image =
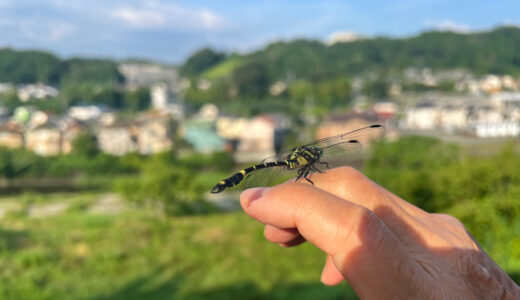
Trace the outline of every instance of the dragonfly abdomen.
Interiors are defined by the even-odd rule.
[[[240,183],[244,179],[246,175],[257,170],[273,167],[282,166],[288,166],[288,161],[284,161],[266,162],[267,163],[258,164],[244,169],[234,174],[230,177],[222,180],[213,187],[211,191],[213,193],[218,193],[224,190],[225,188],[232,187]]]

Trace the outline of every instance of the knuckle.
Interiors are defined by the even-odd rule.
[[[465,228],[464,224],[458,219],[450,215],[446,214],[436,213],[431,214],[442,219],[452,225],[457,226],[455,227]]]
[[[360,215],[359,219],[358,230],[360,238],[365,240],[368,238],[372,238],[381,231],[381,227],[382,223],[377,215],[371,211],[367,209],[363,209]]]
[[[337,171],[336,176],[344,180],[354,181],[361,180],[365,179],[365,176],[359,171],[352,167],[348,166],[343,166],[336,169]]]
[[[352,215],[350,214],[344,218],[342,218],[343,222],[339,222],[337,225],[336,233],[335,237],[339,244],[340,245],[349,244],[352,238],[358,239],[364,243],[371,241],[377,240],[379,236],[383,233],[381,229],[381,221],[373,212],[365,208],[361,208],[357,217],[356,224],[352,227]]]

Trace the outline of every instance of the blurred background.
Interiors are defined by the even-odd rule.
[[[520,4],[516,1],[490,1],[400,0],[387,3],[380,1],[214,1],[118,0],[114,1],[0,0],[0,299],[358,299],[346,283],[327,288],[318,281],[325,257],[310,244],[287,250],[264,241],[262,226],[240,212],[237,201],[241,187],[210,195],[210,188],[236,171],[293,146],[376,123],[386,124],[387,135],[364,148],[365,157],[351,163],[399,196],[431,212],[449,213],[462,220],[480,244],[516,281],[520,282],[520,165],[518,137],[520,133]]]

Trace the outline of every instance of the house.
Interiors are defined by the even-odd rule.
[[[391,102],[379,102],[374,105],[373,110],[374,112],[380,120],[389,120],[395,118],[395,117],[397,113],[397,106],[395,103]]]
[[[23,147],[24,143],[24,139],[22,130],[18,127],[14,126],[10,126],[6,124],[0,126],[0,146],[2,146],[10,148],[18,148]]]
[[[216,122],[216,131],[219,136],[226,140],[225,150],[229,152],[233,152],[237,149],[239,141],[249,122],[247,118],[243,117],[231,116],[219,116]]]
[[[205,153],[209,153],[217,151],[221,151],[225,149],[225,143],[224,139],[217,134],[216,129],[215,121],[196,118],[191,120],[184,122],[182,127],[181,134],[184,140],[191,144],[196,151]]]
[[[99,147],[101,151],[114,155],[119,156],[123,155],[129,152],[137,151],[136,129],[132,124],[117,123],[113,124],[99,127],[96,131],[96,135]]]
[[[173,144],[171,137],[170,119],[166,116],[155,116],[149,115],[142,118],[137,122],[137,145],[139,153],[147,155],[166,151],[172,148]]]
[[[501,91],[502,89],[502,82],[501,77],[500,77],[496,75],[488,75],[481,79],[479,84],[480,90],[481,90],[487,93],[497,93]]]
[[[25,135],[25,140],[26,148],[33,151],[37,154],[43,156],[52,156],[60,154],[61,148],[62,135],[61,131],[55,122],[50,121],[43,124],[37,126],[27,131]]]
[[[463,129],[467,128],[468,124],[468,116],[469,114],[467,106],[457,105],[446,105],[439,108],[439,112],[438,119],[439,123],[438,125],[446,131],[451,132],[455,130]]]
[[[267,114],[265,115],[260,115],[252,119],[245,125],[244,129],[239,136],[237,151],[235,154],[235,160],[242,162],[257,161],[269,156],[271,156],[279,152],[282,148],[286,132],[289,127],[289,119],[281,114]]]
[[[474,131],[477,137],[484,138],[496,137],[517,136],[520,134],[520,123],[516,122],[508,121],[501,122],[478,122],[473,125]]]
[[[179,77],[178,70],[173,67],[163,66],[158,64],[133,62],[118,64],[118,70],[124,77],[126,86],[130,89],[143,86],[151,86],[157,83],[165,83],[172,86],[179,84]]]
[[[316,138],[319,139],[337,135],[375,124],[380,123],[380,120],[376,114],[372,112],[366,111],[360,113],[338,114],[332,114],[326,117],[321,125],[317,129],[316,134]],[[362,143],[366,143],[373,139],[381,137],[378,135],[369,135],[361,138],[355,137]]]
[[[17,93],[18,98],[23,102],[25,102],[32,98],[41,99],[52,97],[57,97],[59,94],[59,90],[51,86],[48,86],[41,83],[36,84],[19,85]]]
[[[475,106],[470,109],[468,120],[469,123],[475,123],[479,122],[490,123],[496,123],[504,121],[504,113],[495,107],[488,105],[478,105],[480,106]]]
[[[439,125],[441,112],[439,107],[430,102],[426,102],[407,109],[405,114],[406,116],[405,124],[406,128],[410,129],[427,130],[432,130],[436,129]]]
[[[184,117],[185,111],[184,105],[183,105],[173,89],[174,88],[162,83],[153,85],[150,89],[150,93],[152,108],[155,110],[170,112],[169,113],[172,117],[176,119],[181,119]]]
[[[70,107],[67,113],[67,115],[71,118],[82,121],[87,121],[99,118],[108,110],[106,108],[98,105],[85,105],[83,106],[74,106]]]

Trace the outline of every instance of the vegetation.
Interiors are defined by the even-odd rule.
[[[113,84],[122,82],[122,77],[117,68],[117,63],[111,60],[91,59],[75,59],[63,60],[49,53],[41,51],[18,51],[8,48],[0,49],[0,82],[9,82],[17,84],[23,84],[41,82],[55,86],[72,84],[87,83],[98,84],[102,85]]]
[[[0,221],[0,265],[0,298],[7,300],[14,299],[101,299],[121,300],[142,299],[275,299],[358,299],[346,283],[336,287],[327,287],[318,282],[325,258],[319,250],[308,244],[291,250],[265,242],[261,226],[240,212],[236,213],[163,219],[150,209],[128,210],[119,214],[102,215],[89,213],[87,208],[95,203],[97,196],[52,195],[39,200],[40,206],[58,200],[82,204],[83,209],[70,210],[62,215],[43,218],[30,218],[21,212]]]
[[[382,143],[375,146],[373,157],[366,163],[366,174],[381,185],[410,202],[431,212],[442,212],[454,215],[464,223],[470,232],[483,247],[499,264],[512,272],[516,279],[520,279],[520,234],[520,159],[515,151],[512,143],[507,145],[496,154],[485,157],[477,157],[465,154],[458,147],[429,138],[417,137],[409,137],[393,143]]]
[[[111,159],[116,166],[125,166],[131,173],[112,173],[118,177],[114,188],[131,201],[117,214],[93,214],[91,208],[100,196],[92,193],[53,195],[26,194],[0,198],[0,208],[9,202],[19,203],[21,207],[0,219],[0,298],[7,299],[289,299],[295,298],[358,299],[346,283],[336,287],[326,287],[319,283],[319,276],[324,258],[319,250],[308,244],[294,249],[281,248],[264,241],[261,225],[241,213],[218,213],[202,202],[203,196],[215,181],[226,175],[234,168],[230,156],[223,154],[185,156],[179,159],[169,152],[146,158],[134,154]],[[375,144],[371,155],[365,164],[365,174],[407,200],[430,211],[450,213],[462,220],[484,249],[520,283],[520,163],[512,143],[490,157],[472,157],[456,146],[428,138],[408,137],[395,142]],[[58,202],[69,203],[68,209],[59,215],[40,218],[29,217],[30,208]],[[70,154],[90,158],[93,167],[99,154],[87,151]],[[3,167],[4,175],[20,168],[13,162],[11,167]],[[77,142],[92,143],[88,136],[83,136]]]
[[[450,32],[426,32],[417,36],[404,39],[395,39],[380,37],[330,45],[326,45],[320,41],[300,40],[274,43],[259,51],[242,55],[234,54],[224,57],[209,49],[201,50],[190,57],[185,65],[191,72],[185,72],[195,83],[186,91],[185,98],[191,103],[197,106],[210,102],[219,104],[222,110],[234,113],[238,102],[249,109],[269,99],[276,99],[277,107],[290,114],[294,100],[299,107],[309,99],[317,99],[314,104],[318,116],[324,111],[335,109],[339,106],[348,107],[353,97],[349,78],[360,76],[365,79],[360,91],[375,101],[387,98],[389,89],[392,83],[400,83],[403,91],[421,92],[432,90],[447,92],[455,92],[455,83],[451,80],[444,80],[433,86],[406,81],[402,75],[406,68],[429,68],[433,70],[460,69],[479,75],[492,73],[501,74],[520,75],[520,52],[514,50],[520,48],[520,29],[513,27],[500,27],[488,32],[461,34]],[[277,82],[283,82],[288,88],[281,93],[270,94],[270,87]],[[211,88],[199,91],[196,83],[199,79],[211,80]],[[266,106],[264,112],[271,112]]]
[[[161,206],[168,215],[184,215],[198,213],[206,213],[214,210],[204,199],[205,192],[209,190],[213,184],[231,170],[233,163],[230,155],[226,153],[216,153],[212,155],[200,155],[194,154],[189,157],[178,159],[174,157],[168,151],[145,159],[136,160],[140,172],[138,176],[126,177],[120,179],[115,182],[115,189],[127,199],[141,205],[149,203]],[[209,177],[210,181],[204,179]]]
[[[205,48],[198,51],[189,57],[183,66],[182,65],[181,71],[184,75],[189,76],[193,75],[198,74],[205,71],[225,59],[226,55],[222,53],[218,53],[209,48]]]
[[[122,110],[128,112],[136,112],[145,110],[150,108],[151,104],[150,93],[148,88],[139,88],[135,90],[124,90],[120,88],[108,86],[106,87],[94,87],[88,84],[82,84],[78,85],[70,85],[61,90],[59,96],[42,100],[40,99],[32,99],[23,103],[13,91],[0,94],[0,105],[6,108],[11,112],[18,107],[23,106],[31,106],[43,111],[59,114],[65,113],[70,106],[87,105],[99,105],[108,108]]]

